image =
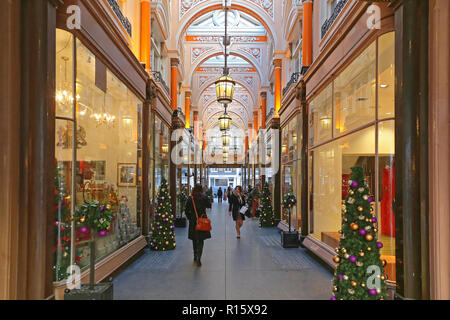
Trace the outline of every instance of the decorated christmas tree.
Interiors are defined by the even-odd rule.
[[[269,186],[267,183],[265,183],[262,191],[260,209],[261,213],[259,218],[260,222],[260,227],[272,227],[275,225],[273,208],[272,207],[271,194]]]
[[[150,244],[151,249],[156,251],[160,251],[173,250],[176,246],[174,229],[175,231],[174,220],[174,216],[172,215],[171,204],[171,199],[170,197],[167,183],[165,179],[163,179],[160,187],[157,199],[157,208],[155,213],[155,217],[152,229],[152,238]]]
[[[385,262],[380,260],[380,250],[383,246],[382,243],[377,241],[377,220],[372,211],[371,206],[373,199],[369,194],[369,189],[364,180],[363,167],[352,167],[352,171],[349,183],[349,191],[344,203],[342,205],[342,222],[341,239],[339,245],[335,250],[337,254],[333,259],[338,264],[334,274],[332,300],[378,300],[387,298],[385,279],[388,277],[384,273],[384,266]]]

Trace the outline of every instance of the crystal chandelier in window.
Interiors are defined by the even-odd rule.
[[[64,61],[64,80],[60,89],[56,91],[55,99],[58,107],[63,111],[64,109],[73,107],[74,99],[72,86],[68,80],[67,77],[67,63],[70,59],[68,57],[64,56],[60,58]],[[78,94],[77,97],[76,95],[77,100],[81,98]]]
[[[106,103],[106,93],[104,96],[104,102],[102,107],[102,111],[99,113],[93,113],[91,117],[96,121],[96,127],[103,126],[107,127],[108,128],[115,128],[116,116],[107,112],[106,111],[105,107]]]

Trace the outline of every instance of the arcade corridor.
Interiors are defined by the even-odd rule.
[[[260,229],[256,220],[247,219],[244,223],[240,240],[236,240],[233,222],[227,213],[227,204],[214,203],[209,217],[213,220],[212,239],[206,241],[202,260],[203,266],[198,268],[192,260],[192,243],[187,238],[187,228],[176,228],[177,250],[162,252],[146,250],[144,254],[114,279],[114,298],[140,300],[152,299],[171,300],[270,300],[329,299],[329,290],[332,274],[306,253],[305,249],[281,249],[279,232],[277,228],[268,228]]]

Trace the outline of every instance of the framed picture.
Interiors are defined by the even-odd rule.
[[[137,182],[137,171],[136,173],[137,165],[134,163],[118,163],[118,186],[121,187],[129,187],[136,186]]]

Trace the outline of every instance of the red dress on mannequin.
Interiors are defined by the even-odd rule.
[[[387,167],[383,169],[383,188],[381,206],[381,234],[386,236],[395,237],[395,219],[392,205],[395,193],[395,181],[394,168]]]

